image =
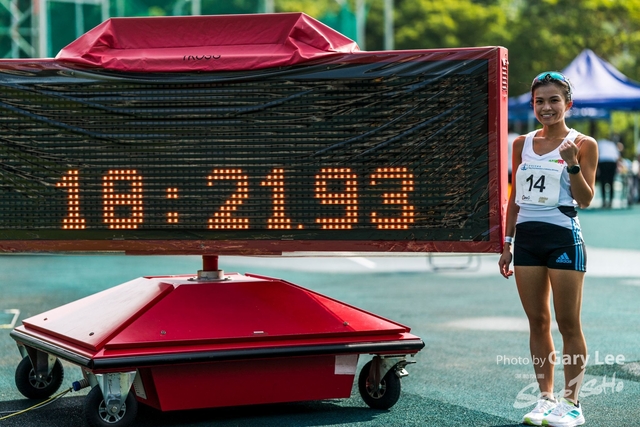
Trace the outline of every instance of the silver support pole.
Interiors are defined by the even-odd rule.
[[[201,15],[201,0],[179,0],[174,4],[173,11],[173,16],[182,16],[183,12],[182,10],[188,1],[191,3],[191,8],[189,14],[192,15]]]
[[[267,13],[274,13],[275,11],[275,0],[264,0],[264,12]]]
[[[77,3],[76,1],[75,6],[75,33],[76,38],[80,37],[84,32],[85,31],[84,26],[84,20],[83,7],[82,3]]]
[[[19,58],[19,47],[18,43],[19,31],[19,11],[17,3],[17,0],[12,0],[8,8],[10,12],[11,16],[10,34],[12,39],[11,48],[11,58]],[[6,2],[2,2],[7,8]]]
[[[110,17],[110,0],[34,0],[34,10],[33,14],[34,20],[34,29],[37,25],[38,52],[38,56],[42,58],[50,57],[49,26],[50,26],[48,10],[48,6],[50,2],[67,3],[75,3],[76,18],[75,22],[76,36],[80,36],[86,32],[83,10],[83,5],[93,5],[101,7],[102,22]]]
[[[201,0],[191,0],[191,14],[194,15],[201,15]]]
[[[384,50],[394,50],[394,18],[393,14],[394,8],[394,0],[384,0]]]
[[[45,58],[49,57],[48,29],[49,25],[48,18],[48,9],[47,11],[48,4],[48,0],[35,0],[38,2],[37,13],[38,31],[37,35],[38,39],[38,56],[41,58]]]
[[[101,6],[102,20],[103,22],[109,18],[110,16],[110,1],[108,0],[102,0],[101,2]]]
[[[366,19],[365,0],[356,0],[356,41],[360,49],[364,51],[366,48],[365,37]]]

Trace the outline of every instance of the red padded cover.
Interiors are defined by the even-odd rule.
[[[112,18],[99,25],[62,49],[56,56],[56,60],[120,71],[143,72],[172,72],[249,70],[294,65],[324,56],[360,51],[356,43],[327,26],[303,13],[280,13],[274,14],[117,18]]]

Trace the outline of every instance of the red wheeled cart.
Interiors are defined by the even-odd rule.
[[[23,359],[16,372],[16,382],[20,391],[29,398],[44,398],[54,393],[63,381],[61,359],[81,367],[84,379],[76,388],[89,385],[93,388],[86,398],[85,413],[88,424],[95,426],[125,426],[133,423],[139,402],[164,411],[350,397],[360,355],[375,355],[361,370],[358,381],[359,393],[369,406],[380,409],[391,408],[400,396],[400,378],[407,375],[405,366],[413,362],[407,359],[424,347],[424,342],[405,326],[279,279],[249,274],[228,274],[215,270],[192,275],[147,277],[139,278],[24,320],[10,335],[17,341]]]

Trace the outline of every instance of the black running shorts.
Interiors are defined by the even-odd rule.
[[[514,242],[514,266],[544,266],[555,269],[582,271],[586,272],[586,250],[579,226],[576,221],[573,230],[544,222],[531,221],[517,224]]]

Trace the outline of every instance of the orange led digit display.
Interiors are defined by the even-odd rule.
[[[249,229],[249,218],[236,218],[233,214],[248,196],[248,176],[243,173],[241,169],[213,169],[212,174],[207,177],[209,186],[213,186],[215,181],[237,181],[237,186],[236,191],[220,208],[219,212],[214,213],[214,217],[208,220],[208,229]]]
[[[291,229],[291,219],[285,215],[284,177],[284,169],[276,168],[267,176],[265,180],[261,182],[261,186],[268,186],[273,188],[273,192],[272,196],[273,202],[273,212],[271,217],[266,221],[268,222],[267,229]]]
[[[345,215],[341,217],[335,217],[317,218],[316,222],[320,224],[322,229],[351,229],[353,224],[358,223],[358,201],[357,178],[356,174],[351,173],[351,168],[322,168],[321,173],[316,175],[315,193],[315,197],[319,199],[322,205],[345,205]],[[330,188],[336,184],[343,186],[344,191],[340,192],[331,192]]]
[[[179,216],[178,212],[168,212],[167,215],[167,223],[172,224],[177,224],[179,221]],[[174,188],[170,187],[171,188],[167,188],[167,199],[178,199],[178,188]]]
[[[110,170],[103,177],[103,203],[104,223],[107,223],[109,229],[137,229],[139,225],[143,223],[143,210],[142,177],[138,175],[136,170],[124,169],[126,170]],[[129,192],[121,192],[116,187],[123,181],[129,186]],[[128,217],[123,217],[120,211],[128,209],[129,213]]]
[[[378,180],[401,180],[401,185],[400,192],[392,193],[385,192],[382,195],[384,205],[399,205],[401,209],[401,217],[387,217],[379,216],[377,212],[371,212],[371,219],[372,223],[377,224],[377,229],[408,229],[410,224],[414,224],[414,206],[408,203],[408,193],[414,191],[414,178],[413,174],[408,172],[406,167],[400,168],[380,168],[376,169],[376,173],[372,174],[370,183],[373,187],[378,184]]]
[[[56,183],[56,187],[67,188],[67,216],[63,220],[62,228],[66,230],[79,229],[85,229],[85,219],[80,216],[79,183],[78,170],[70,170],[63,176],[61,182]]]

